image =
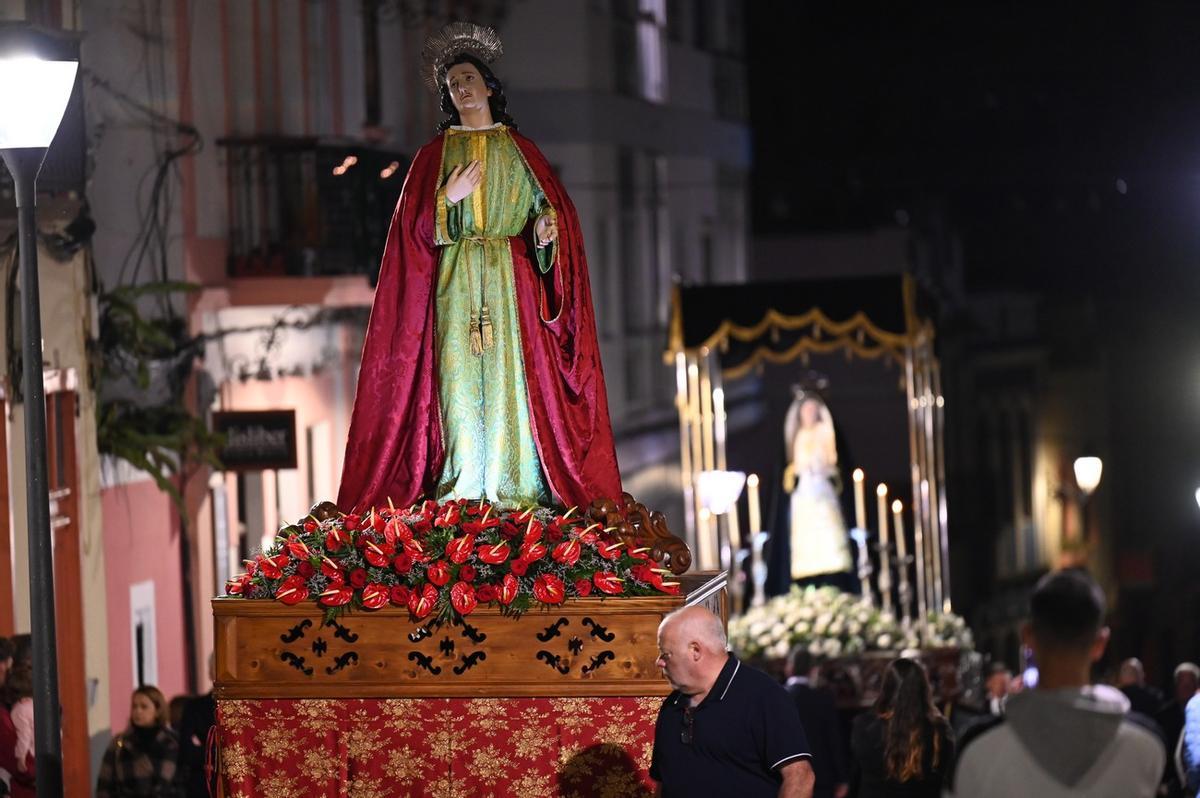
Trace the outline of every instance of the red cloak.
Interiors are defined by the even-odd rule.
[[[444,458],[434,337],[434,292],[441,249],[434,244],[435,195],[439,186],[443,138],[441,134],[418,151],[409,170],[391,224],[365,341],[337,503],[343,511],[386,505],[390,498],[397,506],[407,506],[432,493],[441,474]],[[512,130],[512,137],[558,216],[558,253],[553,269],[541,276],[532,258],[532,222],[521,235],[510,238],[531,426],[546,483],[561,505],[585,507],[597,498],[620,499],[621,488],[599,350],[585,254],[577,213],[565,190],[534,143]]]

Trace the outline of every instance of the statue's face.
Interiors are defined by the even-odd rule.
[[[482,110],[487,107],[488,98],[493,93],[485,84],[482,76],[476,66],[470,63],[463,63],[452,66],[447,72],[446,82],[453,105],[460,114]]]
[[[819,407],[815,401],[810,400],[803,403],[801,407],[801,420],[803,426],[808,427],[815,425],[819,420]]]

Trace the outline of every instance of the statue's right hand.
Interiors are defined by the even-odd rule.
[[[469,163],[465,168],[460,165],[454,167],[447,179],[446,188],[447,200],[452,204],[456,204],[476,190],[481,183],[483,175],[481,162],[476,160]]]

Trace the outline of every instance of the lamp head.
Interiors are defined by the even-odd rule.
[[[21,149],[47,149],[52,142],[71,96],[78,67],[78,44],[72,39],[48,30],[23,23],[1,23],[0,28],[0,112],[0,150]]]
[[[1100,483],[1102,477],[1103,465],[1101,458],[1094,456],[1084,456],[1076,459],[1073,465],[1076,482],[1079,488],[1086,496],[1090,496],[1096,489]]]
[[[697,489],[702,507],[714,515],[723,515],[735,504],[741,493],[747,477],[744,472],[714,470],[701,472],[697,476]]]

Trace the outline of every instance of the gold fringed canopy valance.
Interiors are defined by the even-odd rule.
[[[701,568],[733,569],[766,530],[750,530],[742,536],[737,513],[718,509],[704,497],[702,474],[726,471],[726,422],[724,382],[742,378],[766,363],[785,364],[812,353],[844,352],[848,355],[898,364],[902,396],[907,408],[912,497],[909,509],[913,529],[919,617],[950,611],[947,518],[944,459],[944,400],[930,308],[909,274],[795,282],[676,286],[665,361],[674,366],[680,427],[681,486],[685,497],[686,536]],[[742,599],[738,579],[730,580],[735,606]]]
[[[739,379],[765,362],[783,365],[807,354],[843,351],[868,359],[887,358],[902,366],[906,361],[906,350],[921,340],[932,342],[933,328],[920,309],[915,283],[909,275],[813,281],[675,287],[666,362],[673,362],[677,354],[717,352],[724,379]]]

